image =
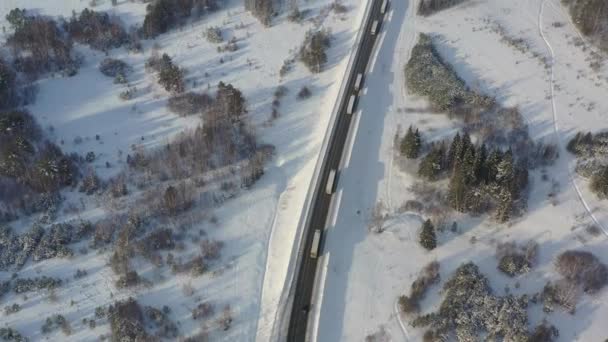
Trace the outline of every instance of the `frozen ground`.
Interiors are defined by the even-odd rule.
[[[189,317],[195,299],[216,303],[216,312],[229,303],[234,313],[234,325],[228,332],[219,331],[210,321],[211,338],[232,341],[266,340],[276,313],[276,306],[286,273],[299,216],[331,111],[333,107],[353,41],[361,19],[364,3],[356,0],[343,1],[349,12],[339,15],[328,11],[329,0],[302,1],[300,10],[309,10],[302,24],[289,23],[284,16],[277,18],[272,28],[263,28],[253,17],[243,10],[241,1],[232,0],[220,11],[158,37],[155,41],[144,41],[144,54],[130,54],[121,49],[110,51],[109,56],[123,59],[135,69],[129,80],[139,91],[134,100],[122,101],[117,96],[124,88],[101,75],[97,65],[106,55],[81,46],[76,47],[86,60],[77,75],[71,78],[51,77],[39,81],[39,97],[29,109],[52,139],[67,152],[85,153],[93,150],[98,157],[93,166],[102,178],[110,177],[120,170],[133,146],[160,147],[182,130],[197,127],[198,118],[181,118],[168,112],[165,106],[168,96],[143,68],[155,43],[160,51],[169,54],[177,65],[187,69],[188,90],[211,91],[220,80],[242,90],[248,102],[249,115],[262,142],[276,145],[277,151],[264,176],[251,190],[245,191],[212,212],[194,209],[190,219],[211,238],[226,242],[221,261],[213,272],[197,278],[186,276],[167,276],[143,261],[134,264],[139,273],[155,283],[154,288],[120,292],[114,287],[115,277],[106,265],[109,255],[92,251],[83,256],[77,253],[71,260],[54,259],[35,264],[29,263],[19,273],[19,277],[56,276],[70,281],[57,291],[58,302],[49,302],[44,293],[18,297],[12,294],[3,298],[3,305],[18,303],[24,308],[18,313],[2,317],[2,324],[15,328],[31,339],[91,341],[110,331],[107,323],[92,330],[80,323],[82,318],[92,318],[95,307],[108,304],[118,299],[134,295],[142,305],[169,305],[172,309],[171,318],[178,323],[184,337],[200,331],[200,324]],[[278,76],[284,59],[293,57],[307,30],[320,27],[331,28],[333,38],[325,71],[312,76],[299,62],[283,79]],[[77,0],[63,1],[8,0],[0,2],[0,26],[5,26],[4,17],[14,7],[31,9],[40,14],[65,17],[88,6],[88,1]],[[105,0],[94,9],[107,10],[121,18],[126,25],[142,24],[146,5],[123,0],[114,8]],[[239,51],[220,55],[214,46],[202,37],[203,30],[210,26],[221,26],[226,38],[237,37]],[[42,336],[39,329],[46,317],[60,312],[71,322],[74,333],[67,338],[60,332]],[[59,215],[59,221],[76,217],[95,220],[107,215],[100,199],[84,197],[86,209],[76,214]],[[270,121],[272,94],[280,83],[290,89],[280,106],[281,117]],[[304,84],[312,90],[312,98],[302,101],[296,101],[296,94]],[[66,190],[67,203],[79,204],[82,194]],[[79,280],[70,280],[76,269],[86,269],[90,275]],[[191,298],[182,293],[183,284],[191,284],[196,291]],[[9,278],[11,273],[0,271],[0,281]],[[82,137],[83,143],[75,143],[75,137]],[[182,254],[186,256],[192,252],[188,248]],[[106,161],[113,166],[109,169],[105,168]],[[213,224],[208,217],[218,218]]]
[[[389,340],[420,340],[422,331],[411,328],[405,319],[398,316],[395,305],[398,296],[407,293],[419,270],[430,261],[440,261],[443,281],[462,263],[473,260],[489,278],[495,293],[502,294],[508,286],[511,292],[518,294],[539,292],[548,280],[557,279],[552,262],[555,256],[564,249],[581,248],[595,253],[604,263],[608,262],[605,236],[590,236],[582,227],[595,221],[608,228],[607,206],[590,193],[587,182],[573,175],[574,160],[562,147],[579,130],[596,132],[605,128],[608,105],[606,98],[608,72],[605,68],[596,74],[589,66],[589,54],[572,43],[577,33],[557,0],[473,1],[427,18],[415,17],[413,1],[392,1],[388,21],[382,29],[382,41],[376,46],[377,57],[367,76],[356,119],[351,127],[352,151],[345,156],[334,204],[335,214],[329,221],[318,284],[323,294],[316,299],[317,341],[355,341],[375,333]],[[394,136],[412,124],[420,128],[427,140],[436,140],[452,134],[459,128],[457,122],[447,120],[445,115],[427,114],[425,101],[408,94],[404,87],[403,70],[419,31],[429,33],[437,38],[440,53],[471,87],[493,95],[505,106],[518,106],[527,120],[532,139],[560,143],[560,160],[546,171],[550,181],[541,181],[540,170],[530,173],[531,189],[527,214],[509,225],[499,225],[489,220],[455,216],[460,233],[440,233],[439,247],[431,252],[424,251],[416,241],[422,217],[398,210],[407,199],[415,199],[408,189],[415,179],[407,172],[408,165],[395,156]],[[544,318],[560,329],[559,341],[591,341],[608,333],[602,319],[608,312],[604,304],[608,298],[605,290],[595,296],[582,296],[574,318],[561,310],[547,316],[537,304],[529,310],[531,328]],[[540,259],[532,272],[517,278],[509,278],[496,271],[495,247],[498,242],[511,241],[524,242],[533,239],[540,243]],[[389,216],[382,234],[367,233],[372,209],[379,202],[383,203]],[[497,25],[503,28],[502,35],[524,38],[528,45],[528,51],[520,51],[502,41]],[[439,304],[438,285],[432,288],[431,293],[421,304],[425,313],[435,310]],[[556,201],[549,201],[552,179],[560,185]],[[560,27],[554,27],[555,22],[565,23]]]

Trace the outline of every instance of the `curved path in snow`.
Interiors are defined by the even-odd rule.
[[[547,47],[551,55],[550,72],[550,94],[552,106],[553,125],[555,137],[556,137],[559,148],[563,151],[565,150],[563,142],[559,135],[560,132],[558,123],[557,106],[555,100],[555,75],[554,71],[555,61],[556,60],[554,50],[552,46],[547,38],[543,29],[543,17],[545,6],[549,0],[543,0],[540,7],[538,17],[538,24],[539,32]],[[605,226],[601,223],[599,221],[593,213],[589,205],[583,196],[578,184],[576,183],[575,176],[571,168],[566,164],[569,180],[576,193],[579,200],[591,218],[607,237],[608,235],[608,231]]]

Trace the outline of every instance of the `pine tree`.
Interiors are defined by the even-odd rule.
[[[428,250],[432,250],[437,247],[437,242],[436,238],[435,229],[429,218],[422,225],[419,237],[419,241],[422,247]]]
[[[414,131],[412,126],[410,126],[404,138],[402,139],[400,149],[402,154],[409,159],[413,159],[418,158],[420,152],[421,146],[421,138],[418,128]]]
[[[595,193],[600,197],[608,197],[608,166],[603,166],[601,170],[592,176],[591,181],[591,190]]]
[[[483,145],[478,149],[476,153],[474,166],[475,172],[475,177],[477,181],[476,184],[483,183],[487,182],[487,164],[486,166],[487,158],[487,149],[484,143]]]
[[[448,196],[449,203],[452,208],[458,211],[462,212],[466,212],[466,202],[467,188],[465,180],[464,170],[460,169],[455,169],[453,174],[450,180]]]
[[[476,184],[477,181],[476,176],[475,162],[476,160],[475,151],[473,147],[469,147],[463,156],[461,165],[460,167],[464,176],[465,184]]]
[[[498,167],[502,159],[502,153],[497,149],[492,150],[492,151],[487,159],[486,166],[487,175],[486,176],[486,183],[492,183],[496,181],[496,176],[498,172]]]
[[[505,188],[503,188],[500,193],[498,200],[498,207],[496,213],[496,217],[498,221],[502,223],[506,222],[510,219],[513,209],[513,201],[512,194]]]
[[[457,133],[453,139],[448,152],[447,159],[446,163],[449,170],[453,170],[454,162],[456,158],[457,151],[461,150],[462,143],[461,138],[459,133],[457,131]]]
[[[439,176],[444,169],[445,151],[443,144],[434,144],[431,149],[431,150],[422,160],[420,164],[418,174],[420,176],[432,181],[437,180]]]

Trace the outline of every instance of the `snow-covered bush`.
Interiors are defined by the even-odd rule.
[[[439,11],[443,10],[461,3],[466,0],[423,0],[419,2],[417,15],[427,16],[431,15]]]
[[[59,278],[55,278],[44,276],[40,277],[32,278],[18,278],[14,280],[12,285],[13,291],[19,294],[22,293],[43,290],[52,290],[58,287],[62,284],[62,280]]]
[[[299,50],[299,58],[310,71],[314,73],[318,73],[321,72],[324,65],[327,61],[327,56],[326,51],[331,45],[331,35],[329,31],[325,30],[320,30],[316,31],[312,30],[306,33],[306,37]]]
[[[312,94],[310,90],[307,86],[303,86],[300,90],[297,95],[297,99],[300,100],[304,100],[310,98],[310,97]]]
[[[553,342],[559,336],[559,332],[557,328],[545,321],[538,324],[530,336],[527,342]]]
[[[152,323],[155,331],[154,336],[158,338],[174,340],[178,337],[179,331],[177,326],[168,316],[170,309],[166,306],[161,310],[150,306],[144,307],[144,315],[146,320]]]
[[[221,28],[216,26],[206,28],[203,34],[206,39],[211,43],[219,44],[219,43],[223,42],[223,38]]]
[[[17,80],[16,74],[10,65],[6,62],[0,57],[0,111],[7,109],[12,107],[18,103]]]
[[[499,261],[498,265],[498,269],[504,273],[512,277],[529,272],[534,265],[538,251],[538,244],[530,240],[526,245],[519,248],[517,246],[514,242],[500,243],[497,245],[496,252],[496,257]]]
[[[526,296],[518,298],[510,295],[503,297],[493,295],[487,279],[472,262],[460,266],[453,275],[444,285],[443,289],[444,297],[437,312],[418,317],[411,323],[417,327],[431,325],[431,334],[442,336],[454,334],[458,341],[476,341],[484,337],[493,340],[518,341],[526,341],[528,336],[527,328],[528,322],[527,308],[528,300]]]
[[[125,30],[117,18],[110,17],[107,13],[96,12],[85,8],[78,16],[74,16],[65,24],[65,28],[71,38],[80,43],[88,45],[95,49],[105,51],[114,48],[120,47],[128,41],[128,36]]]
[[[8,46],[12,47],[17,57],[15,61],[15,65],[18,71],[24,72],[32,76],[36,76],[41,73],[53,71],[64,71],[69,75],[75,74],[79,64],[78,59],[73,55],[72,48],[72,42],[53,19],[41,16],[31,16],[24,10],[14,9],[9,14],[10,17],[9,22],[14,30],[13,34],[9,35],[7,41]]]
[[[142,279],[136,271],[132,270],[128,271],[119,277],[115,284],[117,288],[121,289],[124,288],[128,288],[139,285],[142,281]]]
[[[113,341],[146,341],[149,337],[144,328],[144,316],[141,308],[135,299],[129,297],[129,299],[115,303],[109,307],[108,312]]]
[[[125,77],[132,72],[132,68],[128,64],[121,60],[110,58],[106,58],[100,63],[99,68],[100,72],[104,75],[110,77],[117,78],[115,77],[121,76]]]
[[[41,328],[41,333],[46,334],[51,333],[57,329],[61,329],[61,330],[66,336],[72,333],[71,325],[63,315],[59,314],[55,314],[54,316],[48,317],[45,322]]]
[[[172,59],[166,53],[159,57],[154,54],[146,61],[146,68],[156,71],[158,74],[158,83],[166,90],[170,92],[180,93],[185,90],[184,77],[184,71],[174,64]]]
[[[181,116],[186,116],[201,113],[208,109],[213,103],[213,98],[204,92],[200,94],[192,92],[188,92],[183,94],[177,94],[169,98],[168,103],[168,109],[172,112],[177,114]]]
[[[585,251],[569,250],[559,255],[555,262],[556,270],[567,280],[581,286],[585,293],[595,293],[605,286],[608,282],[608,269],[596,256],[589,252]]]
[[[0,329],[0,339],[3,341],[26,342],[28,342],[27,338],[23,337],[18,331],[10,327],[3,327],[1,328]]]
[[[204,303],[200,303],[193,309],[192,310],[192,319],[197,320],[210,317],[214,312],[214,308],[212,304],[207,302],[202,302]]]
[[[422,270],[416,280],[412,283],[409,296],[404,295],[399,297],[399,304],[401,311],[408,314],[418,312],[419,310],[419,301],[423,299],[431,285],[437,284],[440,280],[439,268],[440,266],[438,262],[434,261],[426,265]]]
[[[84,193],[88,195],[91,195],[101,189],[102,185],[101,181],[93,169],[90,169],[87,173],[82,179],[82,182],[79,191]]]
[[[153,38],[184,22],[194,14],[201,14],[207,11],[213,11],[218,8],[218,4],[217,0],[189,0],[185,1],[163,0],[158,0],[149,4],[147,8],[147,13],[143,22],[142,31],[143,36],[147,38]]]

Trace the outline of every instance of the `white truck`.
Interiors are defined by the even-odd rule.
[[[327,180],[326,189],[326,193],[329,195],[333,194],[333,193],[335,190],[335,185],[336,171],[335,169],[331,169]]]
[[[356,95],[351,95],[351,96],[348,103],[347,110],[347,114],[353,114],[355,102],[356,100]]]
[[[371,32],[372,35],[376,35],[378,29],[379,21],[377,20],[375,20],[372,25]]]
[[[383,0],[383,2],[381,6],[381,14],[385,14],[387,9],[388,4],[388,0]]]
[[[354,90],[355,92],[359,91],[361,85],[363,74],[359,72],[356,78],[354,86]]]
[[[311,249],[310,253],[310,257],[314,259],[318,257],[320,243],[321,235],[321,231],[317,228],[314,233]]]

